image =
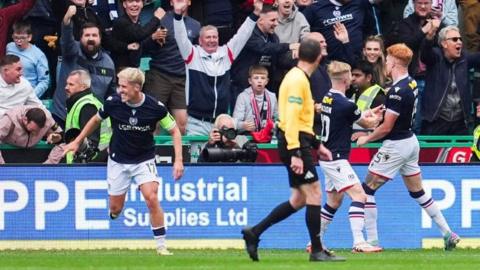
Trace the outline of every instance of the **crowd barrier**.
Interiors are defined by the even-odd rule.
[[[420,162],[425,163],[468,163],[472,154],[470,147],[473,139],[472,136],[418,136],[421,148],[420,155]],[[40,163],[46,160],[49,152],[52,146],[42,141],[36,147],[29,149],[24,149],[7,145],[0,145],[1,150],[6,163]],[[208,139],[208,136],[183,136],[183,160],[187,163],[196,161],[203,146]],[[352,151],[350,157],[350,163],[368,164],[380,145],[379,143],[371,143],[361,148],[356,147],[355,143],[352,143]],[[157,163],[170,163],[172,159],[173,149],[170,136],[156,136],[155,138]],[[271,143],[258,144],[259,151],[256,163],[280,163],[276,141]]]
[[[21,248],[50,248],[52,241],[66,241],[70,248],[76,248],[83,243],[89,248],[105,247],[105,243],[115,243],[115,247],[132,247],[132,241],[152,239],[147,209],[137,188],[133,186],[129,191],[123,214],[116,220],[108,220],[106,170],[105,166],[23,166],[5,165],[0,168],[0,249]],[[183,243],[184,248],[206,243],[203,247],[243,248],[240,232],[242,227],[256,223],[279,203],[287,200],[289,193],[288,182],[285,168],[279,165],[258,165],[240,165],[210,166],[186,165],[184,178],[177,182],[172,181],[170,165],[159,165],[159,198],[165,210],[165,218],[169,243],[174,248]],[[452,228],[463,238],[462,245],[479,246],[476,238],[480,233],[480,181],[478,165],[435,164],[422,166],[422,172],[426,194],[432,194]],[[442,247],[440,232],[408,194],[400,178],[396,177],[377,192],[380,242],[386,248],[403,248]],[[261,248],[304,248],[309,237],[304,224],[305,212],[301,210],[283,223],[274,226],[262,236]],[[348,219],[349,199],[346,199],[329,228],[326,238],[327,246],[334,248],[351,248],[352,240]],[[365,165],[353,166],[360,179],[365,177],[367,169]],[[152,248],[155,244],[150,242],[142,248]]]

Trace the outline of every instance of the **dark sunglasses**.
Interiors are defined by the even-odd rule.
[[[454,42],[462,41],[462,37],[452,37],[450,38],[446,38],[446,40],[452,40]]]

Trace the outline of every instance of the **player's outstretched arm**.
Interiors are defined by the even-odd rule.
[[[369,142],[376,141],[383,138],[384,137],[391,131],[398,117],[398,115],[387,111],[385,114],[385,118],[383,123],[378,126],[371,134],[364,136],[360,136],[357,140],[357,144],[359,147],[363,146]]]
[[[366,128],[375,128],[380,122],[382,120],[385,109],[384,105],[380,105],[376,107],[367,111],[363,112],[361,117],[357,122],[361,127]]]
[[[100,125],[102,121],[102,120],[98,115],[94,115],[87,123],[79,135],[71,142],[65,146],[63,155],[64,154],[65,155],[70,152],[76,153],[79,147],[85,138],[92,134]]]
[[[172,137],[175,156],[175,159],[173,165],[173,179],[178,180],[183,176],[184,170],[183,162],[182,147],[181,133],[178,127],[176,126],[169,131]]]

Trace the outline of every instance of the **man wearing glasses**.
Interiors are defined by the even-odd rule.
[[[463,45],[462,38],[457,27],[453,26],[448,26],[440,30],[438,37],[438,44],[439,48],[433,47],[434,43],[434,38],[436,30],[433,27],[426,35],[425,41],[422,44],[420,53],[422,62],[426,63],[426,82],[423,100],[421,104],[422,113],[422,126],[421,133],[431,135],[469,135],[469,127],[473,118],[472,109],[472,105],[476,106],[480,106],[479,104],[474,104],[470,90],[470,82],[468,76],[468,70],[472,68],[476,68],[480,67],[480,53],[467,54],[463,49]]]

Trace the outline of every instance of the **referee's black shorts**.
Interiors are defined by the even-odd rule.
[[[289,182],[290,187],[297,188],[304,184],[312,183],[318,181],[318,176],[312,154],[312,150],[314,143],[314,136],[307,133],[300,132],[299,134],[300,148],[304,167],[303,174],[298,174],[294,173],[290,166],[291,162],[291,155],[287,149],[287,144],[283,130],[278,129],[277,137],[278,141],[278,149],[280,158],[283,163],[286,167],[288,172]]]

